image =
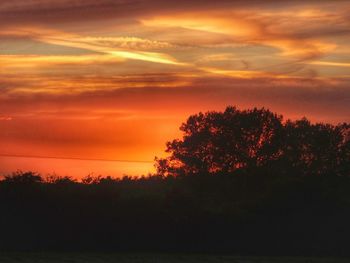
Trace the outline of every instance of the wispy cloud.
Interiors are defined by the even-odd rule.
[[[13,118],[10,116],[0,116],[0,121],[11,121]]]
[[[140,51],[140,49],[145,49],[146,45],[150,49],[152,44],[153,48],[158,47],[164,47],[165,43],[137,38],[103,38],[83,37],[78,35],[45,28],[37,28],[21,28],[18,30],[14,28],[6,32],[7,34],[12,33],[17,36],[21,35],[25,36],[29,36],[33,39],[46,43],[83,49],[108,55],[112,58],[121,59],[119,58],[140,60],[157,63],[172,64],[181,64],[169,55],[163,53],[146,51]],[[83,56],[77,58],[77,60],[84,60]],[[73,58],[67,57],[68,61]]]
[[[350,67],[350,63],[335,62],[327,61],[314,61],[310,62],[310,64],[315,65],[326,66],[343,67]]]

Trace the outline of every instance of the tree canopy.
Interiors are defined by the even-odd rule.
[[[166,158],[156,158],[156,167],[159,174],[165,176],[212,175],[210,174],[273,173],[301,175],[350,175],[350,125],[346,123],[336,125],[320,123],[313,124],[305,118],[294,121],[288,120],[284,121],[283,117],[264,108],[258,109],[242,110],[229,106],[222,112],[212,111],[204,113],[200,113],[190,116],[180,128],[183,134],[182,139],[176,139],[167,143],[166,151],[170,155]]]

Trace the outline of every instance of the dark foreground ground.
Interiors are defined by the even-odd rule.
[[[186,253],[252,256],[267,256],[350,257],[350,177],[322,176],[289,176],[248,175],[250,176],[198,176],[179,178],[167,178],[153,177],[135,180],[128,179],[118,180],[105,179],[95,183],[78,183],[65,180],[53,183],[25,181],[23,177],[0,183],[0,252],[61,252],[128,253],[132,255],[143,253],[172,253],[177,255]],[[61,259],[56,262],[74,262],[69,256],[64,256],[66,260]],[[163,258],[160,262],[173,262],[174,258],[169,257],[169,261]],[[218,257],[211,257],[203,261],[213,262]],[[48,259],[27,262],[50,262]],[[154,262],[150,256],[150,261],[142,259],[138,262]],[[116,262],[114,261],[93,261],[89,262]],[[0,259],[0,263],[7,261]]]
[[[88,254],[73,254],[35,253],[13,253],[11,254],[0,254],[0,263],[7,263],[17,262],[24,263],[76,263],[110,263],[114,262],[127,263],[183,263],[212,263],[221,262],[244,263],[319,263],[341,263],[350,262],[350,258],[327,258],[305,257],[241,257],[222,255],[177,255],[155,254]]]

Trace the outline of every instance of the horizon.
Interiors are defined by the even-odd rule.
[[[111,159],[91,158],[69,157],[51,156],[19,155],[0,153],[0,162],[5,169],[0,170],[0,177],[5,178],[5,176],[13,175],[16,173],[30,172],[37,173],[45,177],[49,176],[68,177],[79,181],[83,178],[90,176],[96,177],[100,176],[104,177],[121,178],[125,176],[129,177],[138,178],[156,174],[156,159],[162,156],[155,156],[153,160],[133,160]],[[282,115],[275,112],[274,114],[281,117],[281,123],[285,124],[289,121],[296,121],[305,119],[311,121],[305,117],[297,119],[287,119]],[[328,123],[310,121],[311,124],[330,124]],[[345,124],[345,122],[341,123],[339,122],[337,125]],[[206,111],[205,113],[214,112],[212,111]],[[172,138],[176,140],[180,138]],[[163,156],[166,157],[168,153]],[[35,164],[33,167],[33,161]]]
[[[22,172],[28,171],[38,173],[42,176],[53,176],[51,175],[62,177],[68,176],[79,180],[87,176],[109,176],[119,178],[126,176],[137,177],[142,176],[146,176],[150,173],[155,172],[154,165],[154,161],[138,161],[116,160],[81,159],[79,158],[45,157],[29,156],[10,156],[0,155],[0,161],[5,168],[0,171],[0,178],[21,171]],[[35,162],[35,169],[33,169],[33,162]]]
[[[79,1],[45,0],[6,0],[0,3],[0,110],[0,175],[19,170],[30,170],[45,174],[52,173],[80,178],[91,173],[116,176],[146,174],[153,171],[154,156],[165,157],[166,141],[181,137],[179,127],[190,115],[211,110],[221,111],[230,104],[242,109],[264,107],[293,120],[306,117],[313,122],[337,123],[350,122],[350,1],[262,1],[204,1],[192,0],[173,3],[156,0],[125,1],[91,0]]]

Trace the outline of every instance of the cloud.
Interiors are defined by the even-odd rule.
[[[181,28],[198,31],[205,32],[209,34],[220,34],[223,41],[227,43],[256,44],[261,44],[274,47],[281,50],[281,55],[286,56],[292,56],[302,59],[309,59],[318,58],[336,48],[336,44],[331,41],[319,39],[319,37],[338,35],[345,35],[350,33],[350,23],[346,18],[346,14],[342,12],[330,13],[321,13],[324,15],[316,18],[306,16],[302,16],[296,12],[281,13],[277,11],[264,13],[254,10],[234,10],[207,11],[203,12],[199,11],[154,17],[150,19],[141,20],[145,26],[169,28]],[[214,37],[214,43],[218,40]]]
[[[202,10],[209,9],[214,10],[220,8],[228,9],[233,8],[241,8],[245,9],[254,8],[271,8],[276,9],[314,4],[323,5],[326,1],[322,2],[311,0],[306,1],[296,0],[293,1],[289,0],[285,1],[271,0],[264,1],[254,0],[248,0],[244,1],[238,0],[221,0],[217,1],[189,0],[170,1],[154,0],[100,0],[98,1],[92,0],[4,0],[0,4],[0,21],[2,26],[12,24],[42,24],[62,22],[62,23],[109,19],[112,18],[126,18],[145,17],[161,13],[170,13],[193,10]],[[335,2],[339,5],[347,2],[339,0]]]
[[[36,90],[35,83],[48,80],[37,78],[35,82],[22,80],[21,84],[10,78],[5,82],[0,81],[0,86],[8,86],[0,93],[0,116],[11,116],[12,121],[2,121],[0,132],[0,147],[2,151],[11,154],[43,155],[68,157],[77,156],[83,158],[131,159],[150,160],[156,155],[162,155],[166,141],[179,136],[178,126],[191,114],[209,110],[222,110],[228,105],[235,105],[241,108],[265,107],[282,114],[287,118],[299,118],[306,116],[312,120],[335,123],[349,121],[350,111],[348,106],[350,102],[350,79],[339,79],[323,81],[297,78],[293,79],[259,78],[248,79],[211,76],[204,77],[165,75],[138,75],[110,78],[90,77],[86,80],[82,79],[73,79],[71,83],[84,86],[84,81],[95,88],[73,92],[69,85],[64,89],[60,88],[59,92],[49,92],[67,79],[56,79],[42,90]],[[143,86],[139,88],[125,86],[140,82]],[[18,84],[20,89],[17,93],[12,89],[18,89]],[[36,92],[30,92],[33,87]]]
[[[83,37],[82,36],[81,41],[103,46],[107,47],[123,49],[132,50],[154,50],[172,48],[175,46],[171,44],[166,42],[146,39],[135,37]]]
[[[13,118],[9,116],[0,116],[0,121],[11,121]]]
[[[174,115],[181,115],[184,119],[187,114],[200,110],[222,108],[229,104],[236,104],[243,107],[264,106],[280,112],[290,116],[300,116],[305,115],[317,120],[325,120],[347,121],[350,114],[348,106],[350,98],[349,80],[313,80],[300,78],[278,79],[272,77],[248,79],[217,77],[199,77],[187,78],[187,83],[180,84],[182,77],[171,76],[163,77],[164,84],[173,79],[179,86],[156,86],[157,82],[150,82],[141,88],[132,87],[112,89],[113,86],[120,86],[120,79],[108,79],[109,89],[98,89],[72,94],[68,88],[66,92],[54,93],[14,93],[10,91],[0,96],[0,112],[12,115],[30,112],[33,106],[43,112],[58,111],[62,108],[66,109],[87,111],[96,110],[100,112],[117,111],[138,113],[143,112],[142,116],[151,115],[155,112]],[[138,81],[144,76],[129,76],[129,82]],[[106,81],[108,80],[95,78],[94,82],[97,86],[99,81]]]
[[[38,27],[28,28],[24,27],[19,29],[13,28],[9,29],[5,36],[6,38],[12,31],[15,36],[19,36],[22,32],[23,35],[44,43],[56,45],[60,45],[66,47],[83,49],[110,56],[110,59],[132,59],[158,63],[180,65],[182,64],[167,54],[157,52],[141,51],[144,49],[164,48],[167,44],[163,42],[153,41],[144,39],[127,37],[121,38],[111,38],[83,37],[76,34],[68,33],[43,27]],[[84,59],[82,55],[81,57],[77,57],[77,60]]]
[[[350,67],[350,63],[341,63],[337,62],[325,61],[312,61],[314,62],[310,62],[310,64],[315,65],[327,66],[344,67]]]
[[[349,8],[345,1],[337,1],[337,5],[323,2],[315,6],[315,1],[286,1],[282,6],[275,1],[224,1],[214,4],[210,1],[181,1],[177,4],[155,0],[147,1],[72,1],[22,1],[16,0],[12,2],[6,1],[0,7],[0,14],[13,16],[15,23],[4,22],[0,38],[10,36],[25,37],[48,45],[64,47],[84,51],[82,55],[101,54],[101,58],[96,62],[132,60],[185,67],[176,71],[187,71],[189,67],[194,71],[200,70],[214,74],[241,77],[257,77],[295,75],[302,77],[318,76],[321,64],[313,63],[337,51],[348,49],[347,41],[350,25],[346,10]],[[216,60],[203,62],[203,57],[213,57],[228,53],[235,54],[234,60],[229,54],[220,63]],[[40,22],[40,15],[48,15],[57,21]],[[24,17],[35,13],[32,22],[23,23]],[[253,51],[253,55],[238,49],[237,45]],[[97,21],[110,19],[107,27]],[[122,11],[129,15],[128,19],[118,14]],[[104,14],[100,18],[90,19],[93,15]],[[117,28],[120,22],[125,23],[123,29]],[[333,39],[346,38],[342,43]],[[75,59],[71,57],[67,57],[67,63]],[[72,25],[70,19],[80,23]],[[234,61],[244,61],[244,66]],[[48,67],[47,63],[41,63],[42,67]],[[330,75],[337,75],[335,71],[330,71]],[[81,12],[81,14],[73,16],[74,12]],[[77,57],[76,62],[85,58]],[[106,12],[96,12],[107,8]],[[28,61],[36,61],[28,56]],[[30,69],[36,68],[36,62]],[[266,48],[259,51],[257,47]],[[86,61],[92,60],[86,56]],[[0,59],[6,60],[5,56]]]

